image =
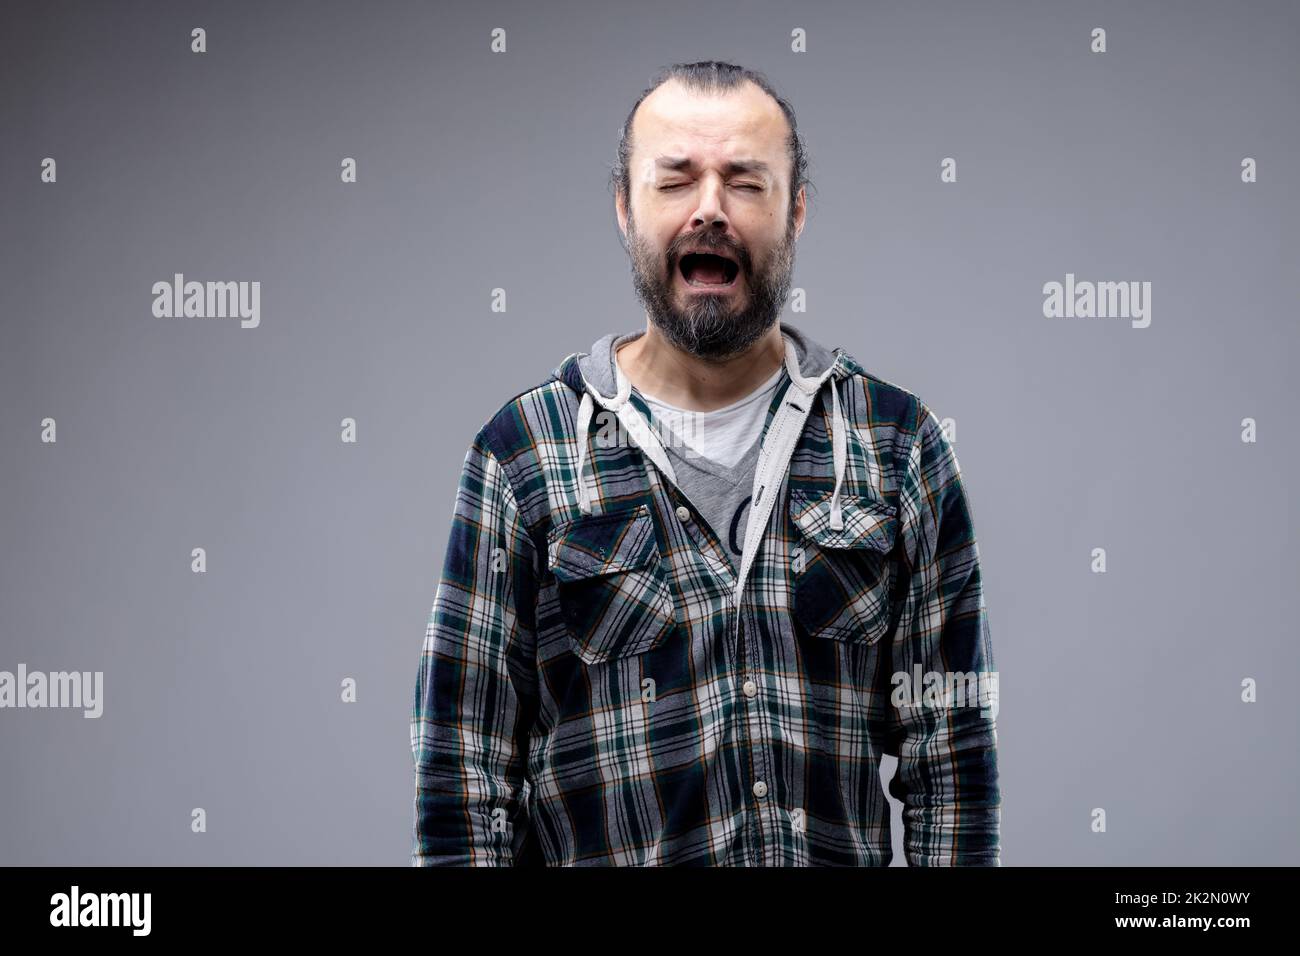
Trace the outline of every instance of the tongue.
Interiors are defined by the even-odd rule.
[[[725,270],[721,265],[699,264],[691,268],[688,278],[694,282],[704,284],[726,284]]]

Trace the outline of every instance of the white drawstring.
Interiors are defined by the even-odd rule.
[[[579,408],[577,424],[577,435],[579,447],[577,467],[578,501],[580,510],[584,514],[590,514],[591,505],[584,474],[587,459],[588,429],[593,412],[593,400],[590,392],[584,391]]]
[[[835,483],[830,505],[830,529],[838,531],[844,529],[840,499],[846,464],[846,448],[845,427],[839,401],[835,377],[832,373],[827,379],[832,395],[832,446],[834,465]]]
[[[585,515],[590,515],[592,507],[592,495],[586,479],[586,473],[592,470],[588,455],[589,431],[596,403],[615,416],[620,432],[637,445],[664,473],[674,486],[677,482],[675,472],[661,442],[630,400],[632,385],[616,364],[616,393],[611,397],[607,397],[592,388],[584,379],[584,389],[578,412],[577,427],[578,458],[577,465],[578,501],[580,511]]]
[[[840,531],[844,528],[840,498],[845,475],[847,454],[846,439],[846,428],[839,400],[833,366],[825,375],[824,384],[829,386],[832,396],[832,414],[831,429],[835,484],[830,504],[830,529]],[[793,344],[787,339],[786,344],[786,368],[793,385],[800,389],[811,398],[818,386],[818,379],[802,375],[799,369],[797,357]]]

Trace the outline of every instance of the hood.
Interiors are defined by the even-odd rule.
[[[579,392],[583,391],[583,383],[611,401],[615,398],[618,388],[614,372],[613,353],[617,347],[644,334],[644,329],[621,333],[608,333],[595,341],[588,352],[575,353],[553,372],[552,377],[566,381]],[[833,365],[840,350],[832,350],[813,340],[795,326],[782,322],[779,327],[793,349],[797,371],[806,378],[817,379]],[[575,364],[578,375],[566,374],[566,365]],[[838,379],[849,373],[847,369],[842,369]]]
[[[570,354],[552,373],[551,377],[568,385],[581,395],[577,423],[578,457],[576,469],[579,507],[583,514],[590,514],[591,500],[586,473],[589,468],[588,453],[593,412],[596,404],[615,414],[631,438],[675,484],[676,478],[670,460],[640,411],[630,399],[630,382],[615,373],[613,354],[617,347],[644,334],[644,329],[620,333],[609,333],[596,340],[589,351]],[[831,528],[841,530],[840,495],[846,461],[845,426],[836,383],[858,370],[857,363],[841,349],[828,349],[794,326],[781,321],[780,327],[786,346],[783,400],[790,389],[796,389],[810,400],[825,386],[831,393],[831,429],[835,483],[831,501]]]

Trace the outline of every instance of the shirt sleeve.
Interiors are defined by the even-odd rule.
[[[529,784],[526,775],[528,730],[536,714],[535,619],[536,550],[521,520],[511,484],[481,431],[467,452],[459,479],[448,542],[423,644],[410,721],[410,736],[415,772],[412,866],[517,866],[528,830]]]
[[[900,489],[901,533],[906,559],[906,577],[901,580],[902,606],[892,642],[888,645],[891,690],[888,725],[899,762],[888,791],[903,803],[905,857],[911,866],[999,866],[1000,795],[996,744],[997,684],[971,511],[955,454],[934,414],[922,404],[918,430]]]

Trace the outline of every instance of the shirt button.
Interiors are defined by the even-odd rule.
[[[685,522],[689,520],[691,516],[690,510],[685,505],[679,505],[676,509],[676,515],[681,521]]]
[[[754,681],[750,680],[746,680],[742,687],[743,692],[747,697],[752,698],[756,696],[757,692],[757,687]]]
[[[764,781],[760,780],[753,785],[753,791],[754,795],[761,798],[767,794],[767,786]]]

